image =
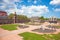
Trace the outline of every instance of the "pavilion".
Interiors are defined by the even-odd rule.
[[[57,23],[57,18],[55,17],[50,17],[49,22],[50,23]]]

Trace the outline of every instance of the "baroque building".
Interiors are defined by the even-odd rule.
[[[52,23],[57,23],[57,18],[55,17],[50,17],[49,22]]]

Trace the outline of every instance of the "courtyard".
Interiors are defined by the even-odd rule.
[[[56,29],[52,29],[52,28],[47,27],[49,25],[49,23],[47,24],[46,23],[43,23],[42,25],[38,25],[37,27],[36,25],[32,25],[30,24],[30,25],[29,24],[21,24],[20,22],[19,24],[5,24],[0,26],[0,38],[1,40],[60,40],[59,37],[60,37],[59,35],[60,35],[60,26],[57,28]],[[43,28],[42,30],[41,28]],[[46,30],[47,28],[48,30]],[[43,26],[43,27],[42,27]],[[52,36],[51,36],[52,35]]]
[[[60,0],[0,0],[0,40],[60,40]]]

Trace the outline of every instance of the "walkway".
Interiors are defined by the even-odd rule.
[[[4,30],[0,28],[0,39],[3,40],[23,40],[22,37],[18,36],[18,34],[25,32],[30,32],[39,34],[43,34],[44,33],[32,32],[31,30],[37,29],[41,27],[42,26],[39,26],[29,25],[29,27],[24,29],[20,29],[12,31],[10,31]],[[60,32],[60,29],[57,29],[57,32],[54,33],[56,33]],[[42,24],[45,26],[47,25]]]

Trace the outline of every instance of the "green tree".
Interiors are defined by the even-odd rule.
[[[60,20],[60,18],[57,18],[57,20]]]
[[[18,15],[17,18],[18,19],[22,21],[25,21],[26,22],[30,20],[27,16],[23,15]]]
[[[16,19],[20,21],[18,22],[28,22],[30,20],[27,16],[23,15],[17,15],[16,13]],[[9,20],[10,19],[14,19],[13,18],[15,14],[12,14],[12,13],[8,15]]]
[[[39,19],[44,20],[45,19],[42,15]]]
[[[9,19],[13,19],[14,15],[13,13],[9,14],[8,17]]]
[[[43,20],[48,20],[50,18],[45,18],[42,16],[38,19]]]

